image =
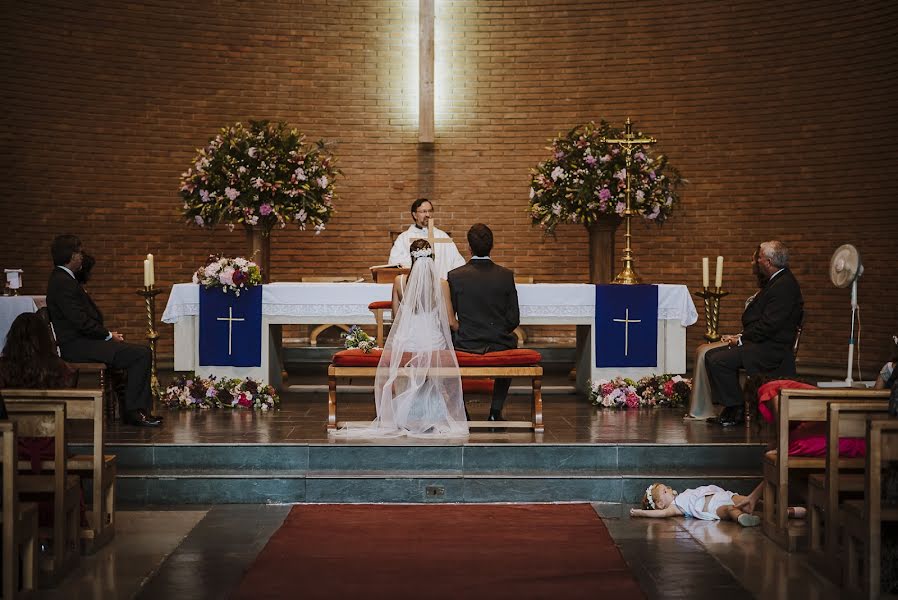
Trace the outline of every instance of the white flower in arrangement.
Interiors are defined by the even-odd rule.
[[[561,214],[562,208],[560,204],[556,203],[552,205],[551,209],[553,214],[557,216]]]
[[[307,214],[305,210],[304,209],[299,211],[296,215],[296,220],[300,222],[301,223],[305,223],[305,222],[307,218]]]
[[[323,189],[327,187],[328,183],[328,178],[325,176],[321,176],[316,180],[319,186],[319,187]]]
[[[533,187],[529,188],[529,198],[532,200],[536,193],[535,191]]]
[[[240,195],[239,191],[231,187],[225,187],[225,194],[228,199],[233,201]]]
[[[297,180],[301,181],[305,181],[307,178],[306,174],[303,168],[298,166],[294,172],[294,174]]]
[[[259,216],[257,215],[253,215],[251,216],[246,218],[246,223],[252,225],[256,225],[258,224]]]
[[[244,166],[242,165],[237,168],[238,173],[243,174],[247,172],[247,168]]]
[[[321,232],[325,230],[325,225],[322,223],[319,223],[314,226],[315,231],[315,235],[317,235],[321,233]]]
[[[562,167],[558,166],[553,169],[550,175],[553,181],[556,181],[561,178],[564,178],[565,174],[565,170]]]
[[[223,286],[233,286],[234,282],[233,277],[235,272],[234,268],[228,266],[223,269],[219,274],[219,280]]]
[[[247,152],[248,156],[252,158],[256,157],[257,149],[254,147],[250,147]]]

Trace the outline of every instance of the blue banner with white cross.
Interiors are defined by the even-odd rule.
[[[200,288],[199,365],[206,366],[261,367],[262,315],[262,285],[243,289],[238,297],[231,291],[223,293],[221,288]]]
[[[611,285],[596,285],[595,324],[595,349],[596,367],[652,367],[657,365],[658,307],[658,287],[654,285]]]

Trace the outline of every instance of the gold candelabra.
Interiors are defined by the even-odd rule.
[[[631,218],[636,213],[632,210],[631,193],[631,174],[632,150],[637,145],[650,144],[658,142],[655,138],[638,136],[633,133],[632,124],[628,117],[625,126],[625,132],[623,138],[619,139],[602,138],[600,141],[604,143],[611,143],[620,145],[624,151],[626,171],[626,207],[624,214],[626,226],[625,233],[625,245],[623,258],[624,268],[612,281],[616,284],[638,284],[642,281],[633,268],[634,259],[631,246]]]
[[[720,304],[720,299],[730,293],[718,288],[710,288],[706,287],[700,292],[695,292],[696,296],[704,299],[704,304],[706,319],[706,332],[704,336],[706,340],[713,343],[719,341],[721,338],[718,331]]]
[[[157,360],[156,345],[159,335],[155,328],[155,296],[161,293],[162,289],[157,289],[147,285],[144,289],[138,290],[136,293],[145,299],[147,320],[147,332],[146,337],[150,344],[152,356],[151,371],[151,388],[154,398],[158,399],[160,392],[160,388],[157,376]]]

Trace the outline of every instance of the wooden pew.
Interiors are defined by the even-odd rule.
[[[66,404],[61,401],[34,401],[26,403],[6,401],[10,421],[16,423],[20,437],[49,437],[54,439],[54,460],[41,462],[49,469],[33,475],[30,461],[19,461],[19,478],[20,488],[25,497],[51,493],[53,500],[53,528],[41,529],[41,537],[50,537],[52,549],[48,556],[40,557],[40,568],[47,574],[46,579],[42,578],[41,584],[53,585],[78,563],[80,556],[79,552],[78,529],[80,518],[80,483],[78,477],[67,473],[65,460],[66,452]]]
[[[839,437],[859,438],[865,436],[867,417],[873,414],[887,414],[888,400],[866,402],[829,402],[827,421],[827,451],[825,472],[811,474],[808,481],[808,560],[824,575],[838,583],[841,578],[841,565],[839,539],[838,515],[840,498],[848,494],[858,495],[863,492],[864,476],[859,472],[847,472],[838,468],[839,458]]]
[[[36,589],[37,585],[38,512],[36,503],[19,502],[16,429],[15,422],[0,422],[0,468],[2,468],[2,491],[0,491],[0,527],[2,527],[2,555],[4,559],[2,566],[2,597],[12,599],[20,596],[19,587],[24,592]]]
[[[58,400],[66,402],[66,418],[70,421],[81,421],[90,423],[92,428],[92,449],[90,454],[69,456],[67,462],[68,471],[79,476],[83,480],[89,480],[91,487],[91,500],[87,507],[88,526],[81,529],[82,550],[86,553],[92,553],[112,539],[115,533],[115,484],[117,464],[115,455],[104,454],[104,389],[60,389],[44,390],[22,389],[7,389],[2,392],[8,403],[24,403],[40,400]]]
[[[887,416],[868,417],[866,437],[867,449],[864,477],[864,500],[844,502],[839,513],[844,532],[846,544],[844,581],[848,592],[872,599],[880,598],[881,554],[881,526],[883,522],[898,522],[898,504],[884,504],[881,499],[882,481],[882,468],[898,460],[898,420]]]
[[[762,529],[766,535],[789,552],[795,551],[803,537],[803,532],[790,531],[788,524],[788,511],[790,491],[806,492],[807,476],[815,472],[823,472],[826,466],[826,457],[814,457],[788,456],[789,438],[789,423],[793,421],[825,421],[827,417],[827,403],[832,401],[847,402],[860,402],[887,399],[889,391],[880,390],[838,389],[816,389],[806,390],[784,389],[780,392],[776,420],[775,448],[765,454],[763,462],[764,485],[763,496]],[[838,469],[863,468],[863,458],[849,459],[839,458]],[[790,487],[790,479],[805,479],[796,487]]]

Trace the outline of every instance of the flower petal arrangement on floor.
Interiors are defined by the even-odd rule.
[[[207,378],[197,377],[194,373],[174,378],[171,384],[162,392],[161,402],[170,409],[183,408],[187,409],[232,408],[255,409],[267,411],[277,408],[281,402],[273,386],[264,384],[250,378],[243,379],[217,378],[213,376]]]
[[[601,379],[590,382],[589,399],[594,405],[604,408],[678,407],[683,406],[688,402],[693,382],[678,375],[656,375],[645,377],[637,381],[627,378]]]

